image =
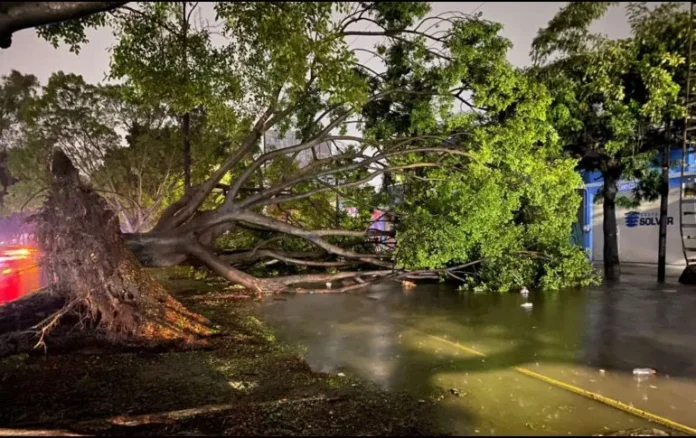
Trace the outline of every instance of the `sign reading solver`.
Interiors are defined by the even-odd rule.
[[[625,214],[625,223],[626,227],[631,228],[642,226],[659,226],[660,222],[659,213],[653,212],[648,212],[630,211]],[[667,226],[674,225],[674,218],[671,216],[667,216]]]

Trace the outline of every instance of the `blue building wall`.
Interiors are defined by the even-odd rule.
[[[602,232],[601,229],[595,231],[592,226],[594,211],[595,208],[602,208],[601,204],[595,204],[594,199],[596,195],[601,188],[603,183],[602,173],[598,171],[590,172],[581,171],[581,175],[585,186],[582,191],[583,198],[581,207],[583,211],[582,217],[583,223],[579,225],[585,230],[582,240],[582,246],[588,256],[592,258],[594,232]],[[671,149],[670,161],[669,188],[679,187],[681,183],[681,171],[682,147]],[[696,155],[692,153],[687,155],[685,173],[692,175],[696,173]],[[627,191],[632,189],[636,186],[636,181],[628,180],[620,180],[618,186],[619,191]],[[658,160],[661,162],[662,156],[660,153]]]

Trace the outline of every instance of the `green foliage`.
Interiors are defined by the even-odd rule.
[[[236,70],[251,110],[257,110],[274,101],[277,90],[284,90],[279,104],[290,104],[302,98],[298,105],[304,105],[304,95],[309,77],[314,90],[324,96],[322,108],[318,107],[316,99],[310,102],[319,111],[330,105],[342,106],[364,102],[368,94],[364,78],[355,71],[354,66],[356,58],[344,39],[336,36],[336,24],[332,17],[333,12],[341,9],[343,5],[336,3],[281,3],[259,2],[219,2],[215,7],[217,18],[223,21],[226,35],[233,42],[227,48],[227,54],[235,59],[240,67]]]
[[[58,72],[51,76],[47,84],[33,98],[24,111],[19,125],[21,133],[8,152],[8,167],[17,182],[9,188],[4,205],[5,212],[15,212],[23,209],[31,211],[41,206],[43,200],[42,189],[48,185],[48,167],[53,148],[58,146],[69,155],[82,175],[107,201],[112,209],[118,213],[124,231],[148,230],[162,210],[181,195],[182,153],[177,146],[179,134],[175,119],[163,105],[153,106],[134,97],[127,86],[88,85],[80,76]],[[192,151],[196,165],[193,170],[193,181],[201,181],[209,175],[221,153],[221,135],[215,130],[209,128],[205,115],[193,111],[191,126]]]
[[[584,52],[592,49],[592,45],[600,41],[600,36],[589,33],[589,28],[592,23],[603,16],[610,7],[619,2],[570,2],[569,6],[564,7],[548,24],[546,28],[541,29],[533,42],[532,58],[536,62],[542,62],[555,52],[559,52],[563,54],[572,54]]]
[[[551,289],[587,284],[592,281],[591,268],[582,251],[570,244],[570,232],[580,201],[575,189],[581,184],[580,176],[574,171],[575,161],[560,157],[551,126],[545,119],[544,109],[549,99],[533,95],[529,96],[520,95],[515,112],[503,123],[470,126],[467,131],[473,140],[462,140],[460,145],[470,151],[476,160],[472,162],[451,163],[425,173],[429,182],[410,184],[410,195],[402,207],[404,214],[398,234],[399,247],[397,257],[399,265],[413,269],[439,269],[479,261],[481,268],[471,271],[469,287],[505,291],[523,286]],[[458,170],[465,165],[466,171]]]
[[[97,18],[43,28],[41,34],[54,43],[63,40],[77,47],[84,42],[84,27],[111,24],[119,40],[113,49],[110,77],[125,82],[120,87],[91,86],[65,74],[47,85],[30,130],[37,154],[60,138],[81,138],[82,131],[89,133],[78,151],[105,151],[85,175],[95,184],[118,193],[123,212],[129,210],[128,198],[156,213],[181,194],[180,173],[167,163],[178,161],[176,116],[191,113],[196,182],[204,179],[234,149],[260,115],[268,112],[280,133],[293,131],[306,141],[346,111],[364,139],[349,147],[343,143],[343,155],[311,170],[341,169],[321,178],[305,178],[286,190],[294,195],[316,192],[311,196],[259,207],[257,211],[307,229],[336,228],[364,230],[374,207],[392,210],[400,217],[396,263],[408,269],[438,269],[478,261],[466,275],[471,287],[503,291],[522,286],[556,289],[592,282],[591,268],[581,251],[569,242],[579,200],[574,190],[581,182],[572,159],[562,157],[558,136],[575,135],[589,126],[610,131],[612,137],[604,144],[607,150],[621,150],[634,133],[634,116],[653,121],[674,101],[674,89],[659,67],[677,65],[679,60],[669,57],[638,67],[629,62],[635,50],[622,42],[602,44],[602,61],[590,66],[591,71],[554,75],[553,94],[505,61],[510,42],[499,35],[501,25],[461,14],[440,21],[441,31],[426,19],[431,7],[424,2],[320,3],[219,2],[214,6],[223,42],[213,45],[210,25],[192,26],[187,12],[195,9],[192,3],[143,3]],[[218,239],[218,245],[239,248],[267,247],[294,251],[314,250],[307,240],[240,225]],[[360,208],[358,219],[336,212],[336,193],[328,188],[356,182],[384,172],[393,180],[400,180],[407,196],[402,204],[361,184],[335,189],[346,204]],[[303,172],[294,158],[287,156],[269,161],[245,182],[240,198]],[[366,32],[350,25],[368,22],[378,37],[373,55],[383,64],[375,69],[359,63],[358,52],[348,41]],[[626,101],[619,77],[634,71],[643,75],[652,100],[641,107]],[[556,25],[555,33],[580,26],[601,14],[602,7],[589,7],[589,18],[578,19],[576,12]],[[227,185],[249,166],[251,156],[239,161],[220,182]],[[327,242],[360,249],[360,237],[328,236]],[[583,115],[591,113],[585,102],[596,102],[610,115],[586,121]],[[453,153],[403,152],[409,148],[454,148]],[[392,154],[369,166],[355,165],[376,153]],[[216,192],[202,207],[210,210],[220,205],[222,193]],[[545,44],[551,49],[569,38],[548,37]],[[593,85],[577,86],[586,73]],[[124,135],[108,120],[118,120]],[[346,132],[348,124],[333,131]]]
[[[403,203],[391,206],[399,213],[397,265],[404,268],[438,270],[470,263],[465,288],[503,292],[525,286],[557,290],[563,287],[588,285],[595,280],[590,264],[581,250],[570,243],[570,234],[580,201],[576,191],[582,181],[574,169],[576,161],[562,157],[557,133],[547,118],[551,98],[545,90],[509,64],[505,56],[510,43],[499,35],[500,25],[475,19],[458,21],[449,34],[447,62],[435,63],[419,45],[397,42],[382,50],[388,60],[385,83],[404,92],[395,92],[365,109],[367,132],[377,138],[402,136],[420,139],[419,146],[455,146],[470,156],[452,156],[439,160],[437,168],[403,173],[403,184],[408,195]],[[453,112],[454,97],[444,91],[459,87],[466,92],[471,112]],[[389,161],[402,166],[424,161],[425,156],[410,154]],[[436,100],[415,91],[438,90],[442,96]]]
[[[110,78],[126,81],[141,99],[160,105],[167,104],[173,113],[185,113],[197,108],[205,108],[208,116],[223,125],[235,123],[234,117],[226,107],[224,102],[240,98],[240,86],[232,64],[233,58],[224,50],[213,47],[210,33],[206,27],[198,29],[191,24],[191,16],[195,7],[193,3],[138,3],[139,12],[120,19],[115,23],[118,42],[112,50]]]
[[[0,183],[2,187],[0,194],[0,212],[4,214],[14,209],[7,207],[14,203],[12,195],[7,196],[11,184],[16,182],[9,169],[10,164],[9,149],[23,141],[21,126],[27,112],[36,96],[36,91],[38,87],[38,79],[32,75],[24,75],[12,69],[10,75],[5,75],[0,78]],[[24,191],[32,189],[24,187]]]
[[[629,39],[611,40],[604,36],[590,33],[589,26],[606,12],[611,4],[571,2],[534,39],[532,54],[539,65],[529,71],[531,75],[545,84],[553,95],[553,101],[549,114],[560,135],[565,149],[569,154],[581,158],[580,168],[590,171],[610,172],[618,177],[630,176],[641,180],[631,202],[634,206],[643,199],[654,199],[657,188],[653,167],[656,153],[662,150],[666,142],[678,135],[674,130],[684,113],[683,103],[679,99],[685,76],[684,54],[686,49],[688,22],[688,14],[676,3],[664,3],[652,9],[642,3],[629,3],[626,7],[632,34]]]
[[[108,22],[109,14],[105,13],[97,13],[83,18],[45,25],[37,28],[38,35],[51,43],[54,47],[58,47],[62,43],[67,44],[71,52],[78,54],[82,45],[86,44],[88,41],[85,30],[89,28],[105,26]]]
[[[0,79],[0,150],[5,150],[13,146],[17,143],[22,120],[36,95],[37,89],[39,85],[36,77],[32,75],[24,75],[13,69],[9,75],[3,75]]]

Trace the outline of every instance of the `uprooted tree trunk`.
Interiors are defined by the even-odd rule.
[[[285,205],[331,191],[342,197],[344,190],[361,187],[379,175],[439,166],[443,157],[469,156],[450,140],[453,133],[376,139],[337,134],[360,120],[363,107],[348,104],[336,105],[327,100],[318,107],[311,123],[319,130],[302,138],[302,143],[256,155],[257,144],[268,130],[305,116],[302,102],[316,98],[318,76],[311,67],[306,85],[289,94],[290,83],[278,84],[270,94],[243,140],[224,142],[232,150],[206,180],[186,188],[184,195],[165,209],[153,229],[146,233],[122,235],[127,247],[144,266],[169,267],[188,261],[202,263],[229,281],[243,286],[253,293],[258,294],[292,291],[291,285],[319,280],[352,279],[360,284],[368,284],[377,278],[407,276],[406,272],[395,272],[392,254],[380,254],[346,249],[361,239],[368,240],[368,230],[308,229],[300,224],[290,224],[269,215],[263,210],[270,205]],[[106,236],[94,244],[101,249],[117,242],[118,250],[112,255],[94,250],[94,269],[86,279],[92,287],[105,278],[113,292],[93,297],[88,285],[73,295],[97,316],[102,325],[118,332],[133,333],[132,314],[150,319],[148,308],[161,309],[161,305],[155,303],[164,292],[139,293],[125,292],[129,287],[118,261],[129,260],[128,266],[135,262],[125,249],[122,240]],[[220,255],[214,245],[217,237],[238,226],[258,227],[278,237],[285,236],[302,239],[316,252],[310,257],[298,257],[261,244],[240,253],[234,260],[242,263],[260,259],[268,259],[295,266],[337,268],[350,266],[353,271],[269,279],[253,277]],[[9,47],[12,33],[21,29],[80,18],[121,7],[127,2],[10,2],[0,5],[0,47]],[[320,159],[313,151],[313,161],[295,170],[289,169],[280,181],[259,184],[260,187],[246,187],[256,172],[273,160],[290,158],[292,162],[304,151],[313,150],[322,143],[332,144],[336,153]],[[85,259],[66,252],[64,264],[55,268],[62,271],[62,278],[69,284],[89,269],[81,264]],[[375,87],[367,102],[375,103],[402,94],[413,94],[409,88]],[[223,188],[224,201],[211,210],[201,209],[217,188]],[[107,214],[92,192],[84,206],[93,201],[99,208],[89,206],[83,216]],[[43,235],[45,242],[67,251],[69,246],[57,237],[52,242],[48,228]],[[425,161],[401,165],[392,159],[414,154]],[[444,44],[441,50],[428,50],[429,54],[443,61],[451,59]],[[236,166],[245,168],[228,185],[221,182]],[[95,224],[87,220],[88,230],[74,231],[74,236],[94,236]],[[429,91],[417,91],[418,96],[444,97],[442,91],[434,88]],[[461,97],[463,88],[449,90],[450,97],[472,106]],[[457,273],[450,269],[434,274],[454,277]],[[350,36],[356,33],[343,27],[338,36]],[[354,66],[365,73],[373,70],[358,63]],[[382,26],[381,36],[389,36],[392,31]],[[354,239],[347,245],[337,237]],[[364,10],[359,17],[348,22],[361,22]],[[142,279],[129,280],[140,287]],[[79,265],[68,269],[65,265],[73,262]],[[326,185],[327,178],[333,179],[334,184]],[[78,193],[86,200],[85,189]],[[108,234],[117,228],[110,224]],[[58,200],[52,208],[59,210]],[[429,37],[443,43],[444,39]],[[67,199],[81,205],[77,199]]]
[[[39,345],[44,344],[44,336],[67,315],[77,316],[83,326],[95,329],[111,341],[136,345],[159,344],[165,341],[190,343],[199,336],[211,333],[206,319],[188,310],[168,293],[160,284],[144,272],[140,264],[127,247],[119,231],[118,219],[106,206],[105,201],[91,189],[80,182],[78,172],[64,153],[59,150],[54,153],[52,166],[53,180],[49,195],[43,207],[31,220],[35,223],[38,244],[43,252],[43,264],[52,284],[53,291],[63,298],[64,306],[35,327]]]

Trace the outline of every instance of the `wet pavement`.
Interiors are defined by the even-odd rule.
[[[305,358],[316,371],[351,372],[376,382],[388,389],[408,391],[421,398],[445,395],[438,401],[439,423],[451,433],[476,435],[535,434],[587,435],[632,428],[667,428],[521,373],[514,368],[521,367],[550,379],[610,398],[696,429],[696,316],[696,288],[677,284],[678,270],[670,270],[667,284],[657,285],[653,268],[625,267],[621,283],[584,290],[555,293],[532,292],[527,300],[534,305],[529,310],[521,307],[526,299],[518,294],[459,294],[446,284],[428,284],[405,290],[397,282],[385,282],[360,293],[336,295],[299,295],[284,301],[267,300],[260,304],[260,315],[274,327],[280,339],[306,347]],[[658,375],[638,378],[631,374],[634,367],[655,368]]]

